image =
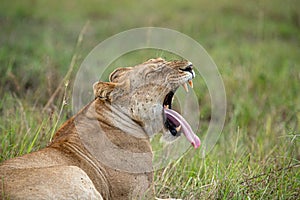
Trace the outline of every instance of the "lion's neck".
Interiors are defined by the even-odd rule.
[[[124,112],[117,107],[96,99],[79,113],[70,121],[65,124],[58,132],[54,142],[69,142],[75,138],[75,143],[78,138],[83,147],[94,157],[100,162],[110,167],[127,171],[132,169],[132,166],[135,166],[133,170],[141,172],[150,171],[152,170],[152,151],[149,138],[143,129],[138,123],[134,121]],[[77,133],[67,133],[71,129],[75,129]],[[59,139],[61,135],[65,139]]]
[[[104,123],[109,125],[110,127],[115,129],[116,131],[120,131],[127,135],[129,137],[135,137],[135,138],[144,140],[145,139],[149,139],[148,135],[142,127],[140,123],[131,119],[129,115],[127,110],[121,106],[113,104],[105,103],[104,103],[100,101],[95,101],[95,105],[98,105],[96,110],[95,111],[97,115],[98,119],[98,120],[101,124],[101,120],[106,119]]]

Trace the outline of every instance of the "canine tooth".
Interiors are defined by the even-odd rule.
[[[187,83],[183,83],[183,85],[182,85],[185,91],[188,92],[188,90]]]
[[[179,125],[179,126],[175,128],[177,132],[179,132],[181,128],[181,125]]]
[[[193,88],[193,84],[192,80],[188,80],[188,82],[191,88]]]

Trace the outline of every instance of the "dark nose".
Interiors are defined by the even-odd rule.
[[[180,68],[180,70],[190,72],[193,76],[194,77],[193,69],[193,65],[192,64],[188,64],[185,68]]]

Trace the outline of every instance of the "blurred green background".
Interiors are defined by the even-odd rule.
[[[300,199],[300,146],[300,18],[300,0],[229,1],[225,0],[215,1],[202,0],[180,1],[129,1],[105,1],[101,0],[81,1],[34,0],[14,1],[1,0],[0,7],[0,134],[1,143],[0,150],[0,161],[38,149],[46,145],[55,131],[71,114],[71,103],[72,81],[82,61],[97,44],[109,37],[122,31],[138,27],[155,26],[173,29],[188,35],[200,43],[212,57],[219,69],[225,84],[227,96],[227,115],[224,130],[214,150],[204,159],[200,159],[195,152],[190,152],[184,157],[169,165],[166,170],[157,172],[156,177],[156,187],[157,195],[163,197],[174,196],[178,198],[191,199]],[[204,89],[203,94],[199,94],[199,104],[202,108],[200,136],[210,118],[210,97]],[[148,59],[146,54],[141,55],[137,54],[142,61]]]

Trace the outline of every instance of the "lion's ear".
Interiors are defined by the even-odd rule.
[[[99,82],[94,83],[93,88],[94,94],[96,99],[97,97],[103,100],[106,100],[111,101],[112,99],[111,94],[115,88],[117,84],[116,83],[108,82],[103,82],[99,81]]]
[[[124,76],[126,73],[132,69],[132,67],[127,67],[125,68],[118,68],[116,69],[110,74],[109,79],[111,82],[118,82],[120,78]]]

